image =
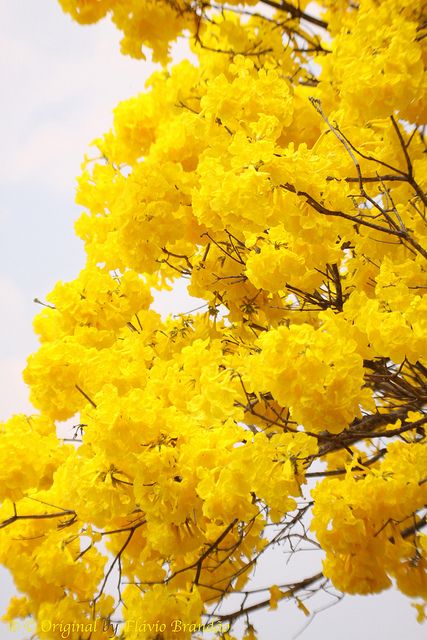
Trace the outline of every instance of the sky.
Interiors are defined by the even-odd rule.
[[[38,308],[33,298],[43,299],[57,281],[73,279],[84,265],[83,246],[73,233],[73,224],[80,211],[74,203],[75,186],[81,163],[91,141],[111,126],[113,108],[118,102],[143,90],[145,81],[156,67],[150,63],[132,60],[119,54],[119,34],[109,22],[86,27],[79,26],[62,12],[56,0],[0,0],[0,76],[2,99],[0,106],[1,145],[0,150],[0,422],[15,413],[33,413],[21,374],[28,355],[38,347],[32,328],[32,319]],[[298,637],[303,640],[424,640],[427,630],[416,623],[414,611],[405,597],[391,589],[383,595],[364,597],[347,597],[334,606],[316,615],[311,623]],[[291,640],[307,624],[304,614],[291,605],[281,603],[277,612],[265,612],[256,616],[259,640]],[[286,565],[286,558],[276,552],[268,557],[257,573],[257,582],[267,584],[274,574],[279,583],[292,579],[293,571],[308,577],[320,569],[320,558],[308,553],[296,561],[295,570]],[[158,309],[175,313],[192,308],[182,289],[168,298],[157,301]],[[0,613],[3,613],[14,590],[12,579],[0,568]],[[0,637],[4,640],[16,640],[24,636],[0,624]],[[319,608],[332,602],[326,595],[318,601]],[[182,47],[177,49],[177,57],[184,55]]]

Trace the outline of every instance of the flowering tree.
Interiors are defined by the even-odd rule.
[[[326,0],[321,7],[303,1],[219,2],[191,0],[59,0],[64,9],[80,23],[94,22],[109,14],[123,34],[122,52],[141,58],[148,47],[164,68],[150,79],[146,91],[116,107],[113,129],[96,142],[97,153],[86,161],[77,196],[85,211],[75,226],[86,247],[87,265],[74,281],[57,284],[34,323],[41,347],[29,359],[25,374],[37,415],[15,416],[0,426],[1,525],[0,560],[11,572],[21,596],[12,599],[6,619],[32,617],[38,638],[92,638],[158,639],[202,637],[204,630],[232,639],[234,622],[245,620],[245,638],[256,638],[250,615],[288,599],[307,612],[311,595],[329,582],[342,593],[374,594],[395,585],[414,601],[421,622],[427,593],[426,554],[427,451],[424,447],[427,397],[426,204],[426,17],[418,0]],[[266,550],[280,542],[293,551],[300,542],[319,550],[316,570],[297,581],[251,587],[251,576]],[[188,292],[206,303],[200,308],[163,321],[150,307],[154,290],[168,289],[178,279],[188,279]],[[197,61],[170,65],[170,44],[180,35],[187,37]],[[56,422],[72,419],[67,442],[56,436]]]

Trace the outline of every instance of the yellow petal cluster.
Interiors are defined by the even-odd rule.
[[[97,140],[84,162],[76,199],[83,209],[75,230],[86,246],[86,266],[71,282],[58,282],[33,322],[41,347],[29,357],[24,375],[37,416],[15,416],[0,426],[0,560],[11,572],[21,596],[12,600],[5,620],[30,617],[39,638],[50,640],[67,633],[74,638],[199,638],[206,631],[231,639],[229,624],[246,617],[246,638],[257,637],[250,615],[264,606],[274,609],[285,596],[307,615],[306,598],[328,579],[342,592],[367,594],[384,590],[394,581],[402,593],[417,600],[427,598],[425,534],[427,353],[426,262],[427,256],[425,122],[425,19],[416,0],[321,1],[318,13],[310,13],[312,3],[214,3],[158,0],[60,0],[61,7],[80,23],[91,23],[109,15],[123,34],[122,51],[140,59],[148,48],[163,66],[134,97],[116,106],[111,130]],[[251,577],[264,552],[280,542],[291,552],[303,541],[326,552],[324,564],[293,583],[288,576],[251,594]],[[188,38],[193,58],[169,65],[170,46],[181,34]],[[152,309],[158,291],[170,293],[172,315],[164,319]],[[198,299],[183,310],[175,296],[177,279]],[[231,613],[218,618],[216,604]],[[310,516],[315,542],[307,533]],[[423,605],[415,601],[420,620]]]

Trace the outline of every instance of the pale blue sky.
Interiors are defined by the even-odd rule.
[[[0,162],[0,337],[0,420],[9,417],[13,412],[30,411],[26,389],[20,378],[26,357],[37,346],[31,327],[31,318],[37,310],[33,297],[43,298],[58,279],[72,279],[83,265],[83,247],[73,234],[73,223],[79,211],[74,204],[75,178],[90,141],[109,127],[113,108],[117,102],[142,90],[145,80],[154,67],[119,55],[119,35],[109,23],[81,28],[63,14],[55,0],[0,0],[0,80],[2,89]],[[301,636],[301,640],[424,640],[427,629],[418,626],[408,600],[392,590],[383,595],[364,598],[345,598],[343,602],[320,614]],[[292,605],[281,605],[278,614],[264,613],[258,616],[259,640],[289,640],[305,624],[305,617]],[[291,571],[277,552],[258,572],[257,582],[267,584],[273,574],[278,582],[286,581]],[[0,608],[2,613],[13,590],[12,582],[1,570]],[[313,575],[319,566],[319,559],[313,553],[299,563],[299,575]],[[179,294],[168,301],[173,312],[182,311],[183,298]],[[0,631],[2,640],[21,638],[23,634],[13,634],[2,625]]]

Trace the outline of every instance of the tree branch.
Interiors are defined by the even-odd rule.
[[[320,19],[310,15],[306,13],[297,7],[294,6],[285,1],[280,2],[276,2],[273,0],[261,0],[262,3],[267,5],[280,11],[288,12],[291,16],[291,17],[300,19],[327,30],[328,26],[328,23]]]

